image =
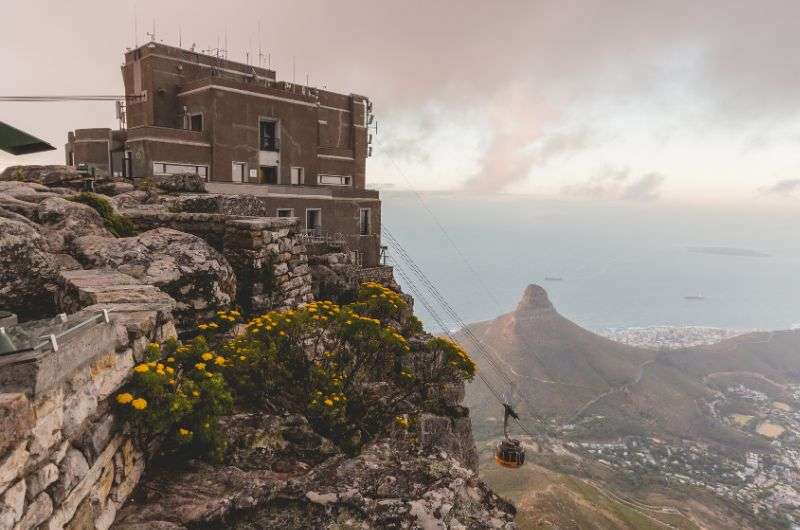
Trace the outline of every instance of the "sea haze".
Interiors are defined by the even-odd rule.
[[[800,324],[800,239],[797,233],[797,208],[767,208],[756,204],[720,207],[650,203],[558,201],[506,196],[482,197],[453,194],[425,194],[423,199],[478,274],[478,281],[413,193],[383,192],[383,222],[467,322],[486,320],[513,309],[527,284],[537,283],[545,287],[563,315],[592,330],[659,325],[692,325],[744,329],[785,329]],[[439,330],[419,302],[416,309],[431,330]],[[481,282],[490,289],[496,302],[486,294]],[[448,327],[455,327],[455,321],[447,320]]]

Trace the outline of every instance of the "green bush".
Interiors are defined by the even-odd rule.
[[[219,311],[214,321],[197,324],[198,337],[186,345],[173,341],[150,346],[147,362],[136,367],[136,374],[128,390],[116,399],[138,432],[163,434],[194,454],[208,452],[218,455],[224,449],[217,428],[218,418],[233,406],[239,409],[260,409],[285,410],[305,414],[314,430],[352,452],[394,423],[406,429],[414,420],[408,417],[418,412],[411,404],[425,399],[429,388],[470,378],[475,374],[475,365],[459,345],[446,339],[415,337],[417,347],[412,356],[410,343],[400,330],[418,327],[403,315],[408,305],[401,295],[375,283],[362,284],[357,301],[344,306],[328,301],[312,302],[301,308],[267,312],[252,318],[241,326],[239,311]],[[148,407],[137,409],[138,398],[146,400]]]
[[[232,404],[232,397],[222,374],[213,369],[215,356],[207,350],[206,340],[200,337],[187,345],[182,345],[172,339],[161,345],[154,343],[148,346],[145,361],[134,368],[134,378],[126,391],[115,396],[119,412],[124,420],[128,420],[146,445],[156,436],[165,436],[166,447],[186,452],[192,455],[207,454],[218,460],[225,448],[217,426],[220,416],[229,412]],[[211,363],[204,362],[206,358],[211,359]]]
[[[74,197],[70,197],[69,200],[90,206],[103,218],[104,226],[116,237],[127,237],[136,235],[136,231],[134,226],[130,219],[124,216],[117,214],[109,201],[99,195],[88,192],[83,192]]]

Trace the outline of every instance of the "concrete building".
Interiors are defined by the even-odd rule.
[[[66,153],[68,165],[85,164],[100,172],[131,178],[167,178],[174,174],[194,173],[206,180],[209,192],[254,195],[264,200],[271,215],[300,217],[314,236],[343,238],[352,250],[358,251],[365,265],[377,265],[380,251],[380,203],[377,191],[366,189],[366,159],[370,154],[368,126],[372,119],[372,106],[367,97],[354,94],[347,95],[277,80],[275,71],[153,42],[126,52],[122,71],[126,99],[124,111],[127,129],[79,129],[69,133]]]

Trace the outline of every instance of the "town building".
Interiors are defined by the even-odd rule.
[[[122,74],[125,90],[125,104],[118,110],[126,126],[117,131],[107,128],[79,129],[69,133],[66,149],[67,165],[84,164],[98,172],[137,180],[146,178],[161,179],[180,174],[197,174],[205,180],[208,192],[250,195],[262,199],[269,215],[298,217],[307,231],[316,238],[344,240],[366,266],[377,265],[380,257],[380,201],[377,191],[366,189],[366,158],[370,155],[372,104],[366,96],[348,95],[278,80],[274,70],[231,61],[218,55],[210,55],[153,42],[125,52]]]

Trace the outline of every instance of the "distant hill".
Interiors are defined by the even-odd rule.
[[[655,358],[657,352],[623,345],[589,332],[560,315],[553,306],[544,289],[536,285],[530,285],[526,289],[515,311],[501,316],[494,320],[480,323],[470,326],[473,333],[479,337],[504,364],[517,382],[521,393],[529,404],[534,404],[536,415],[565,417],[576,412],[581,406],[600,395],[636,378],[642,365]],[[494,375],[480,355],[474,354],[476,361],[490,377]],[[471,344],[461,333],[458,337],[466,347]],[[470,388],[477,396],[486,389]],[[470,406],[479,404],[471,401]]]
[[[800,332],[750,333],[707,346],[663,352],[629,346],[607,339],[580,327],[558,313],[542,286],[528,285],[515,311],[491,320],[470,325],[469,330],[487,345],[516,386],[516,405],[530,427],[537,427],[530,417],[538,417],[561,424],[575,423],[575,436],[616,437],[632,434],[662,435],[704,440],[735,448],[763,444],[763,440],[754,440],[709,416],[705,403],[712,402],[717,392],[713,379],[725,376],[727,381],[765,379],[780,385],[800,379]],[[481,381],[477,380],[468,387],[467,404],[472,410],[476,432],[479,437],[490,437],[499,433],[501,410]],[[472,354],[482,372],[499,388],[507,388],[473,346],[462,329],[457,337]],[[603,416],[599,422],[586,420]]]

